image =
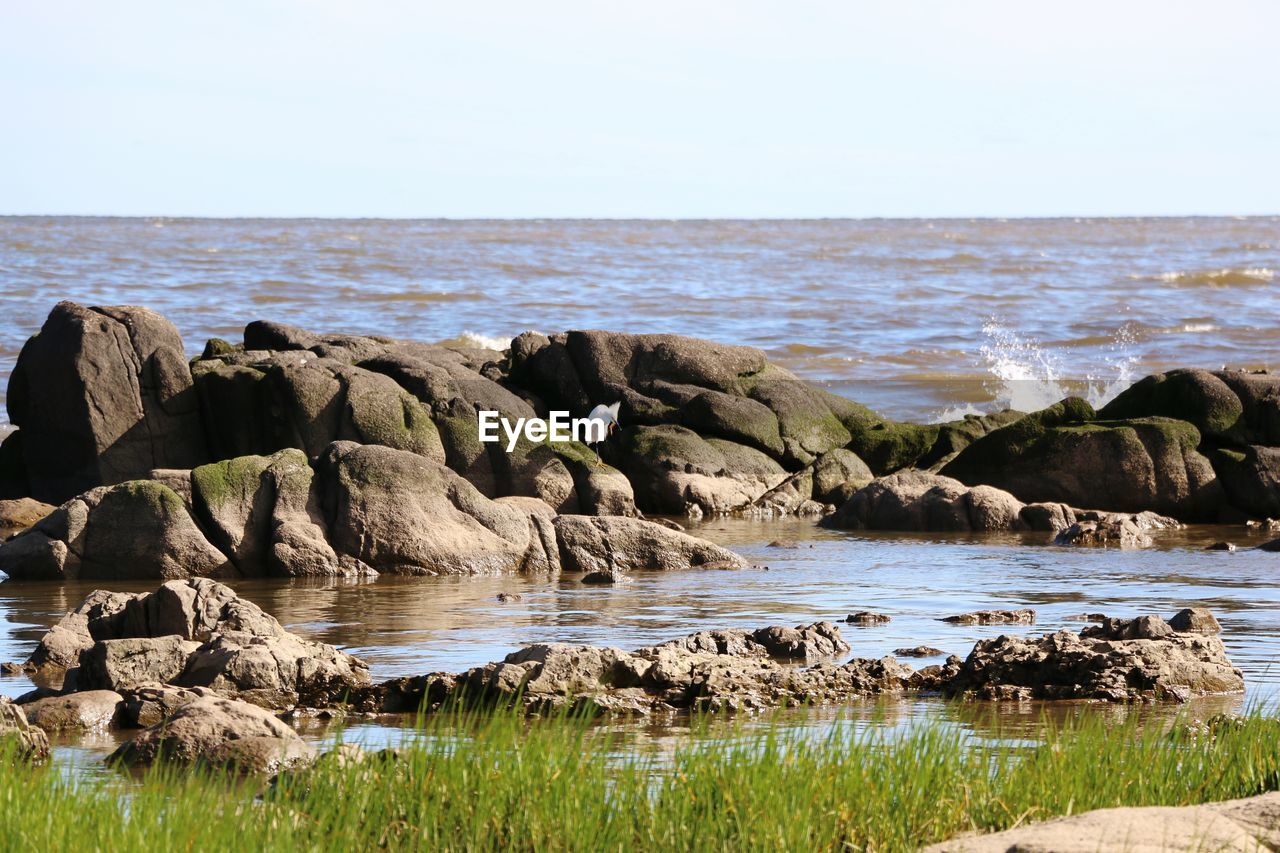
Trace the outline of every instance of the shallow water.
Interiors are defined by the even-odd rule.
[[[515,222],[0,218],[0,393],[19,350],[57,300],[148,305],[174,320],[194,354],[211,335],[236,340],[248,320],[275,319],[322,331],[382,334],[429,341],[458,340],[497,346],[525,329],[605,328],[636,332],[676,332],[762,347],[779,363],[895,417],[930,420],[1007,406],[1030,410],[1077,391],[1098,404],[1144,373],[1176,366],[1259,368],[1277,366],[1275,270],[1280,269],[1280,217],[1163,219],[712,222]],[[1242,528],[1159,533],[1156,549],[1127,552],[1046,547],[1044,537],[859,535],[820,530],[807,521],[713,520],[696,532],[741,551],[762,567],[738,572],[645,574],[617,588],[519,578],[385,578],[366,583],[245,581],[235,586],[297,632],[342,647],[369,660],[376,678],[464,668],[501,657],[524,642],[567,641],[635,647],[707,628],[834,620],[863,607],[892,615],[885,627],[844,629],[856,655],[877,656],[920,643],[963,655],[980,636],[1082,627],[1066,617],[1085,612],[1171,614],[1183,606],[1203,603],[1218,613],[1232,657],[1247,675],[1247,695],[1195,702],[1196,715],[1275,701],[1280,690],[1280,561],[1264,552],[1206,553],[1202,546],[1220,538],[1255,545]],[[823,731],[842,713],[846,725],[899,725],[922,719],[953,721],[975,737],[1010,728],[1035,736],[1045,715],[1131,713],[1097,705],[965,705],[920,698],[875,700],[789,722]],[[98,584],[41,584],[0,582],[0,660],[24,660],[42,631]],[[1026,606],[1040,611],[1037,626],[950,626],[936,618],[971,609]],[[61,740],[58,755],[71,773],[91,773],[117,737]],[[374,720],[354,726],[346,736],[378,745],[407,736],[397,720]],[[642,722],[623,724],[640,741],[662,743],[679,731]],[[25,678],[0,678],[0,694],[17,695],[30,686]],[[333,740],[332,727],[305,727],[317,742]],[[520,592],[519,602],[498,603],[498,592]]]
[[[0,387],[19,350],[59,298],[94,304],[144,304],[173,319],[194,354],[211,335],[236,340],[251,319],[274,319],[322,331],[381,334],[435,342],[467,335],[499,345],[526,329],[604,328],[636,332],[676,332],[762,347],[778,362],[897,418],[932,419],[1007,405],[1029,410],[1056,400],[1069,388],[1101,401],[1138,376],[1172,366],[1277,366],[1275,276],[1280,267],[1280,217],[1151,219],[724,221],[557,221],[224,220],[0,217]]]
[[[1045,544],[1046,534],[957,536],[844,533],[817,528],[812,522],[718,519],[696,528],[696,533],[745,553],[756,567],[744,570],[640,573],[631,583],[608,587],[522,577],[384,578],[366,582],[240,581],[232,585],[299,634],[339,646],[369,661],[375,679],[461,669],[498,659],[526,642],[566,641],[635,648],[706,628],[754,627],[841,619],[853,610],[870,609],[892,616],[890,624],[873,627],[841,626],[855,656],[879,657],[903,646],[927,645],[964,656],[979,638],[1082,628],[1078,614],[1100,611],[1113,616],[1172,614],[1186,605],[1206,605],[1218,615],[1231,657],[1246,675],[1246,695],[1199,700],[1190,711],[1199,716],[1277,702],[1280,690],[1280,566],[1275,555],[1245,548],[1265,540],[1240,528],[1200,527],[1158,533],[1154,549],[1130,551],[1061,548]],[[976,704],[967,709],[932,697],[872,700],[796,722],[823,730],[839,717],[854,725],[901,725],[920,720],[953,721],[974,736],[994,735],[998,727],[1035,736],[1044,716],[1126,712],[1094,704]],[[0,582],[0,660],[24,660],[43,630],[99,583],[52,584]],[[938,621],[941,616],[978,609],[1032,607],[1039,613],[1035,626],[957,626]],[[404,720],[384,719],[355,724],[346,738],[379,746],[405,737]],[[80,766],[112,747],[115,737],[77,745],[66,757]],[[622,728],[645,732],[648,740],[677,737],[679,730],[631,722]],[[0,693],[15,695],[31,687],[26,678],[0,678]],[[1234,553],[1203,551],[1205,545],[1225,538],[1243,546]],[[328,727],[311,726],[307,735],[324,744],[336,736]],[[105,584],[113,589],[141,591],[154,584]],[[1168,717],[1183,710],[1169,706],[1143,712]],[[499,592],[520,594],[520,601],[499,603]],[[907,660],[917,667],[942,660]]]

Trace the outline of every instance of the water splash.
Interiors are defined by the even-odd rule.
[[[987,341],[978,349],[981,362],[988,376],[983,385],[994,404],[988,411],[1007,408],[1027,412],[1042,409],[1068,396],[1080,396],[1096,408],[1106,404],[1134,381],[1137,359],[1131,350],[1138,337],[1129,323],[1119,328],[1108,346],[1104,370],[1091,370],[1082,377],[1071,377],[1064,354],[1051,349],[1038,340],[1014,331],[996,318],[990,318],[981,329]],[[969,414],[984,414],[983,409],[970,403],[961,406],[950,407],[937,415],[937,422],[959,419]]]

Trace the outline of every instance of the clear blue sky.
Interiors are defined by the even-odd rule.
[[[0,22],[0,213],[174,215],[735,217],[1158,214],[1280,213],[1280,1],[1042,3],[975,0],[642,2],[290,0],[209,3],[41,0],[6,3]]]

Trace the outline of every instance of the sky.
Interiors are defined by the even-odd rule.
[[[819,217],[1280,214],[1280,67],[1276,52],[1280,4],[1272,0],[1045,2],[975,0],[642,2],[318,0],[226,0],[216,3],[44,0],[6,3],[0,18],[0,214],[400,217]]]

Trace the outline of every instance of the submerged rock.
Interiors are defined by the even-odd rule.
[[[865,610],[851,613],[844,620],[846,623],[867,626],[890,623],[891,619],[888,615]]]
[[[43,637],[30,660],[38,678],[63,676],[64,690],[135,691],[149,684],[208,688],[222,695],[241,697],[270,708],[285,708],[299,703],[317,706],[335,704],[353,689],[368,683],[368,671],[363,661],[325,644],[308,641],[284,630],[278,621],[222,584],[206,579],[167,582],[154,592],[134,595],[96,591]]]
[[[1136,548],[1148,547],[1153,543],[1146,530],[1177,529],[1183,526],[1174,519],[1149,512],[1145,512],[1128,515],[1115,513],[1082,512],[1077,514],[1077,521],[1054,537],[1054,545],[1097,547]]]
[[[920,658],[945,656],[947,653],[939,649],[932,647],[921,645],[920,646],[900,648],[894,650],[893,655],[901,657],[907,657]]]
[[[1107,619],[1099,626],[1086,627],[1078,634],[1066,630],[1036,638],[1003,636],[978,642],[955,677],[944,689],[949,693],[991,699],[1090,699],[1123,702],[1158,700],[1184,701],[1194,695],[1241,692],[1245,688],[1241,672],[1231,664],[1221,640],[1214,636],[1177,632],[1160,617],[1148,616],[1130,620]]]
[[[1036,620],[1036,611],[1032,609],[1013,609],[1011,610],[984,610],[943,617],[939,621],[955,624],[974,625],[1017,624],[1033,624]]]
[[[262,773],[272,773],[308,765],[315,760],[315,752],[293,729],[266,710],[244,702],[218,697],[203,697],[181,706],[165,721],[141,732],[131,741],[118,748],[106,761],[131,766],[146,766],[161,760],[183,763],[198,763]]]

